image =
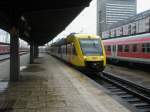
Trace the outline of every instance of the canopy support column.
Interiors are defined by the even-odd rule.
[[[30,44],[30,63],[31,65],[34,61],[34,44]]]
[[[39,55],[39,52],[38,45],[35,44],[34,49],[34,56],[36,59]]]
[[[15,28],[13,28],[11,33],[10,34],[10,81],[18,81],[19,79],[20,67],[20,63],[19,48],[19,38],[18,33]]]

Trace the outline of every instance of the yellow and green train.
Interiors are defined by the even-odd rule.
[[[106,56],[103,44],[100,37],[96,35],[86,34],[78,34],[74,33],[76,34],[71,34],[64,39],[59,40],[59,41],[52,44],[50,48],[50,54],[62,59],[63,60],[79,68],[92,69],[90,70],[99,71],[103,71],[106,65]]]

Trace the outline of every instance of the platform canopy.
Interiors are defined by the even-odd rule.
[[[9,32],[10,32],[11,28],[15,26],[18,29],[19,33],[19,37],[26,41],[30,43],[35,43],[39,45],[43,45],[51,40],[58,34],[65,29],[65,28],[84,8],[88,6],[91,1],[91,0],[42,0],[31,1],[23,0],[1,0],[0,3],[0,28],[1,28]]]

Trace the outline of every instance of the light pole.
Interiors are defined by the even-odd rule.
[[[102,38],[102,30],[103,32],[102,28],[102,24],[106,21],[103,20],[99,22],[100,26],[100,35]]]

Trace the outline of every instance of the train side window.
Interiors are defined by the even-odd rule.
[[[142,51],[146,53],[150,53],[150,43],[146,43],[142,45]]]
[[[149,28],[148,30],[149,30],[148,32],[150,32],[150,20],[149,18],[149,26],[148,24]]]
[[[118,45],[118,51],[121,52],[123,51],[123,46],[122,45]]]
[[[67,44],[67,54],[70,55],[71,53],[71,44]]]
[[[66,54],[66,47],[67,46],[63,45],[63,54]]]
[[[146,53],[146,44],[142,44],[142,52]]]
[[[150,53],[150,43],[147,43],[147,52]]]
[[[111,46],[113,47],[113,52],[116,52],[116,45]]]
[[[109,51],[111,51],[111,46],[108,46],[107,49]]]
[[[133,44],[133,48],[132,46],[133,52],[137,52],[137,44]]]
[[[76,50],[74,44],[72,44],[72,51],[73,55],[77,55]]]
[[[125,52],[129,52],[129,45],[125,45],[125,49],[124,50]]]
[[[61,47],[62,46],[58,47],[58,54],[61,54]]]

